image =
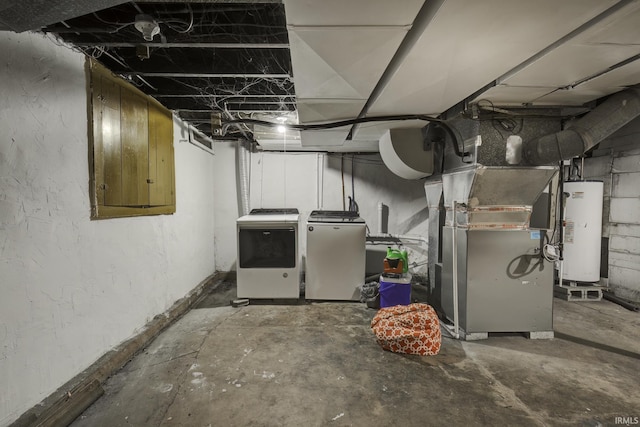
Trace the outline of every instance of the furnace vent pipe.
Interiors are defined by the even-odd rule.
[[[640,115],[640,89],[628,89],[613,95],[589,113],[567,129],[556,133],[543,136],[526,142],[523,147],[525,162],[530,165],[548,165],[580,156]]]

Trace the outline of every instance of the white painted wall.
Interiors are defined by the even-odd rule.
[[[638,279],[640,272],[640,142],[640,120],[636,119],[607,140],[602,142],[592,158],[585,160],[585,178],[604,181],[603,222],[603,237],[609,237],[609,247],[608,284],[619,297],[640,302],[640,283]]]
[[[177,211],[175,215],[90,221],[89,181],[86,92],[83,55],[56,44],[39,34],[0,32],[0,160],[0,426],[6,426],[116,345],[130,337],[214,272],[213,218],[214,202],[212,188],[214,157],[186,142],[175,142]],[[180,127],[175,125],[176,140],[180,139]]]
[[[214,171],[214,178],[213,190],[217,200],[214,209],[215,225],[214,236],[216,259],[215,270],[227,272],[235,270],[237,245],[236,228],[236,220],[239,216],[240,209],[238,195],[238,184],[236,165],[236,142],[217,142],[215,146]]]
[[[311,211],[316,209],[343,210],[341,162],[341,154],[313,153],[291,153],[261,151],[251,154],[250,187],[250,208],[299,208],[302,225]],[[354,182],[356,200],[360,208],[360,212],[373,234],[378,230],[378,201],[389,206],[389,233],[427,235],[427,208],[422,181],[407,181],[392,174],[382,163],[381,158],[377,155],[357,155],[354,162],[355,170]],[[216,165],[215,190],[217,199],[216,212],[216,269],[226,271],[235,270],[236,250],[235,221],[238,216],[238,210],[234,143],[221,143],[216,145]],[[408,245],[416,273],[426,275],[426,247],[415,244]],[[346,153],[344,163],[345,197],[351,195],[351,155]],[[369,261],[376,264],[368,266],[368,271],[381,270],[381,258],[370,253]],[[306,251],[306,233],[301,232],[300,247],[303,255]],[[378,251],[386,251],[386,247],[379,246]],[[376,249],[370,246],[370,252]]]

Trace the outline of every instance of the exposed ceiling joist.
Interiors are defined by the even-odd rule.
[[[209,132],[212,112],[230,120],[260,116],[309,124],[364,116],[442,114],[485,98],[498,105],[584,105],[640,81],[640,51],[638,47],[640,0],[541,0],[537,2],[444,0],[404,0],[392,3],[386,0],[285,0],[286,6],[279,0],[199,0],[187,2],[141,0],[104,8],[85,9],[84,15],[68,16],[44,29],[103,63],[111,71],[126,78],[186,120],[192,119],[203,132]],[[396,124],[381,122],[353,127],[352,140],[374,141],[390,126],[412,126],[406,122]],[[349,132],[346,126],[344,131],[306,132],[326,145],[342,143]],[[154,33],[139,31],[141,14]],[[242,133],[233,126],[228,129],[240,138],[248,128],[242,125]],[[53,0],[47,5],[53,10],[58,3],[73,0]],[[26,6],[37,1],[21,0]]]
[[[117,73],[127,76],[138,76],[161,77],[165,77],[178,78],[182,77],[189,78],[251,78],[280,79],[288,79],[292,77],[288,74],[260,74],[256,73],[254,74],[232,73],[199,73],[177,72],[170,73],[160,72],[147,72],[126,71]]]
[[[106,42],[99,44],[100,47],[107,48],[134,48],[140,46],[144,46],[152,48],[193,48],[216,49],[289,49],[289,45],[285,43],[244,43],[240,42],[236,43],[194,42],[146,42]],[[94,47],[98,45],[94,42],[75,42],[74,45],[82,47]]]
[[[170,94],[165,93],[161,94],[155,95],[156,97],[165,98],[217,98],[230,99],[234,98],[251,99],[256,98],[281,99],[279,100],[288,99],[295,99],[295,95],[244,95],[222,94],[199,94],[195,95],[175,94]]]
[[[52,33],[101,62],[115,74],[122,76],[186,120],[192,122],[200,130],[215,136],[210,125],[212,112],[233,119],[259,114],[291,114],[297,110],[284,8],[280,1],[213,1],[175,2],[132,2],[70,18],[44,28],[45,32]],[[243,129],[229,129],[236,137],[252,136]],[[140,24],[141,19],[150,31],[144,35]]]

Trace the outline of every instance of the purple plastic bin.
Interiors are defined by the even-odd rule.
[[[380,286],[379,290],[380,296],[380,306],[381,308],[399,305],[409,305],[411,302],[411,288],[410,279],[390,279],[382,277],[380,281]],[[391,280],[393,281],[386,281]]]

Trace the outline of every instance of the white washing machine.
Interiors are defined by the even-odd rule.
[[[300,262],[298,238],[299,213],[297,209],[253,209],[250,213],[237,219],[238,250],[237,255],[237,297],[242,298],[271,299],[276,298],[280,299],[300,298]]]
[[[366,223],[356,212],[344,211],[312,211],[307,221],[307,248],[305,298],[315,300],[360,300],[360,289],[364,282],[365,277],[366,235]]]

